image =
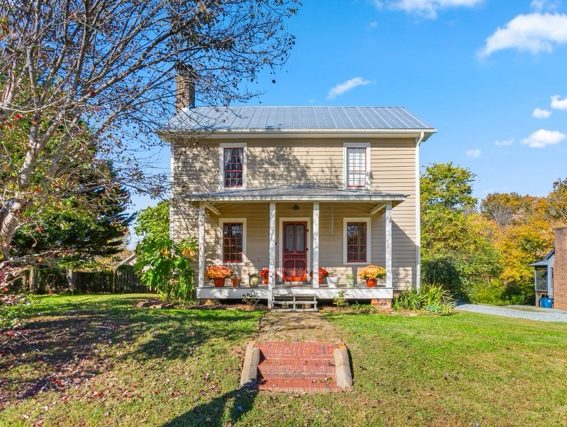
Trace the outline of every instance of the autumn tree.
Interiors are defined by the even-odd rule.
[[[243,102],[258,94],[252,85],[264,69],[272,71],[286,60],[295,39],[285,30],[285,20],[296,12],[297,0],[95,0],[0,0],[0,130],[2,173],[0,200],[0,266],[12,260],[11,251],[14,235],[32,217],[27,213],[59,203],[84,191],[79,183],[82,171],[69,166],[91,159],[89,150],[94,149],[97,163],[112,160],[116,167],[116,180],[122,185],[156,195],[164,190],[164,177],[150,175],[139,157],[158,142],[155,132],[173,112],[176,70],[188,66],[192,69],[199,103],[210,105],[228,105],[233,102]],[[109,185],[112,177],[100,175],[98,185]]]

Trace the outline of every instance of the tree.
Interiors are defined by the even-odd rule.
[[[16,252],[15,257],[26,260],[26,264],[44,264],[55,263],[61,266],[76,266],[94,263],[96,257],[115,255],[123,249],[125,237],[134,215],[126,213],[130,198],[129,192],[117,184],[110,187],[88,185],[84,195],[88,200],[89,209],[80,209],[84,206],[69,198],[63,207],[48,207],[43,209],[26,224],[18,229],[14,239],[13,251]],[[82,180],[87,186],[90,176],[86,176]],[[108,169],[113,169],[109,163]]]
[[[422,222],[422,258],[423,278],[425,282],[442,284],[449,288],[457,297],[466,298],[471,286],[476,282],[488,280],[498,274],[500,269],[498,254],[491,243],[495,229],[482,217],[473,211],[477,200],[472,196],[474,176],[470,170],[448,163],[431,165],[426,169],[421,178]]]
[[[559,179],[553,183],[553,190],[548,196],[548,203],[547,213],[552,221],[556,222],[559,225],[567,225],[567,178],[564,179]]]
[[[140,276],[141,282],[150,289],[162,294],[168,298],[187,300],[194,299],[194,272],[192,266],[195,257],[197,245],[195,239],[184,239],[178,242],[173,241],[169,236],[169,201],[162,201],[155,206],[146,208],[139,213],[135,227],[136,234],[141,237],[136,248],[136,261],[135,268]]]
[[[501,227],[505,227],[511,224],[515,221],[521,221],[525,216],[529,214],[529,207],[532,201],[525,196],[522,196],[517,193],[493,193],[487,195],[481,203],[481,212],[488,218],[493,220]]]
[[[0,0],[0,139],[2,143],[4,172],[0,200],[0,245],[3,263],[10,260],[12,243],[15,233],[30,217],[26,212],[42,206],[44,197],[61,202],[73,190],[81,192],[80,186],[69,181],[80,178],[81,172],[68,169],[66,159],[78,159],[94,145],[98,160],[114,160],[119,183],[156,195],[164,190],[164,177],[152,177],[145,174],[136,154],[158,142],[155,132],[172,113],[176,69],[189,66],[193,68],[200,103],[211,105],[245,101],[258,94],[249,86],[265,68],[272,70],[285,62],[295,39],[284,28],[285,19],[296,13],[296,0],[113,0]],[[7,142],[4,136],[15,122],[26,122],[19,129],[18,137]],[[111,181],[108,177],[99,176],[99,184],[104,185]],[[17,156],[11,156],[9,144],[16,145]],[[67,182],[62,187],[59,181],[63,175]],[[87,127],[90,138],[83,140]]]
[[[455,211],[464,211],[474,209],[477,201],[472,195],[473,192],[472,185],[476,176],[468,169],[457,166],[450,163],[438,163],[426,168],[425,172],[421,178],[421,206],[423,210],[440,207]]]

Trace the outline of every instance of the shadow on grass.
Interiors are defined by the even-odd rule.
[[[254,401],[258,393],[256,387],[242,387],[224,394],[213,399],[209,402],[202,404],[164,424],[163,427],[178,427],[192,425],[200,425],[214,427],[218,427],[237,424],[241,417],[252,409]],[[225,416],[226,408],[230,404],[231,406],[229,419]]]
[[[39,304],[23,329],[0,334],[0,409],[14,401],[31,398],[41,391],[52,390],[63,390],[112,368],[112,364],[131,358],[138,360],[161,359],[184,359],[192,356],[198,348],[216,339],[240,344],[243,339],[254,333],[258,315],[253,312],[242,312],[234,310],[190,310],[135,308],[138,297],[112,298],[86,296],[68,300],[62,297],[60,306],[56,303]]]

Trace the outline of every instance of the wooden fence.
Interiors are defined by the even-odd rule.
[[[76,276],[74,290],[80,293],[131,293],[148,292],[148,289],[142,285],[132,266],[128,265],[120,266],[116,271],[82,272],[75,272]]]
[[[140,293],[149,292],[148,288],[142,285],[132,265],[124,265],[115,270],[93,271],[83,271],[71,272],[59,269],[49,268],[37,268],[27,274],[27,278],[22,283],[22,288],[31,292],[37,293],[64,292],[87,293]]]

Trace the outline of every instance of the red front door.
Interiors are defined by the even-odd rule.
[[[283,280],[286,282],[303,282],[307,280],[307,222],[283,222]]]

